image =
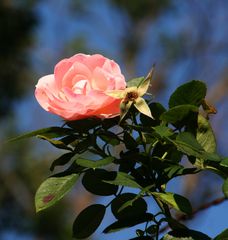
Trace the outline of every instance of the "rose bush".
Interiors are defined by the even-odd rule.
[[[117,63],[99,54],[91,55],[77,54],[69,58],[62,60],[55,67],[54,74],[47,75],[39,79],[37,86],[36,84],[35,96],[40,105],[47,111],[58,115],[67,120],[76,120],[90,117],[107,118],[115,117],[120,114],[120,109],[119,107],[121,99],[117,99],[110,96],[105,93],[105,91],[126,89],[126,84],[125,79]]]

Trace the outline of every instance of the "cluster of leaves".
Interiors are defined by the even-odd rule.
[[[103,219],[108,206],[117,220],[104,229],[103,233],[109,233],[140,224],[145,223],[145,228],[136,230],[135,240],[147,239],[177,239],[204,240],[211,238],[200,232],[189,229],[173,217],[173,209],[189,216],[192,214],[192,208],[188,199],[178,194],[166,191],[166,185],[173,178],[189,174],[196,174],[201,171],[206,170],[213,171],[224,179],[223,190],[225,197],[228,197],[228,158],[221,157],[216,152],[216,141],[211,127],[207,117],[203,117],[202,101],[205,109],[206,85],[200,81],[194,80],[177,88],[169,99],[169,108],[165,109],[160,103],[147,101],[148,105],[153,117],[140,113],[140,109],[132,103],[119,121],[119,117],[104,120],[92,118],[82,120],[66,122],[63,127],[51,127],[24,134],[18,138],[35,136],[47,141],[57,148],[66,150],[66,152],[52,163],[50,170],[53,171],[60,166],[66,165],[63,171],[56,173],[43,182],[37,191],[35,199],[37,213],[59,202],[75,185],[80,178],[86,190],[98,196],[109,196],[110,201],[107,205],[93,204],[84,209],[77,217],[73,225],[73,234],[75,238],[80,239],[86,238],[95,232]],[[157,213],[149,213],[146,199],[153,199],[160,209]],[[164,223],[168,224],[171,231],[161,238],[159,238],[160,232]],[[128,86],[137,86],[143,82],[141,78],[129,81]],[[223,239],[228,233],[225,231],[214,239]],[[189,161],[188,167],[183,162],[183,157]],[[134,188],[134,193],[128,192],[130,188]],[[90,159],[86,158],[90,152]]]

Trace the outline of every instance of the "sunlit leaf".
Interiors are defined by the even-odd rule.
[[[193,105],[186,104],[184,105],[179,105],[169,109],[169,110],[163,113],[160,117],[160,119],[170,123],[174,123],[182,121],[185,118],[190,114],[188,113],[194,112],[198,112],[198,107],[197,107]]]
[[[115,179],[110,181],[104,181],[111,184],[125,186],[135,188],[140,188],[138,189],[142,188],[135,180],[133,177],[127,174],[122,172],[118,172]]]
[[[58,140],[54,140],[41,135],[37,135],[37,137],[43,140],[46,140],[47,141],[57,148],[62,149],[68,150],[72,151],[72,148],[69,147],[62,142],[63,141]]]
[[[121,109],[120,118],[120,122],[124,119],[127,114],[133,103],[132,101],[126,102],[122,101],[120,105],[120,111]]]
[[[137,91],[140,97],[141,96],[142,96],[147,92],[150,85],[151,79],[150,78],[146,78],[143,82],[142,80],[142,84],[141,82],[140,84]]]
[[[189,215],[192,213],[192,208],[190,202],[184,197],[180,195],[168,192],[164,193],[154,192],[152,192],[153,195],[171,206],[177,210],[185,213]]]
[[[228,167],[228,157],[225,158],[224,157],[220,163],[221,166]]]
[[[140,113],[141,113],[153,119],[153,116],[152,115],[149,107],[144,99],[140,97],[138,97],[135,101],[134,105]]]
[[[79,175],[77,174],[72,174],[67,176],[61,177],[51,177],[44,181],[40,186],[37,191],[35,196],[35,200],[36,212],[38,212],[47,208],[48,208],[56,203],[64,197],[71,189],[75,184],[78,179]]]
[[[206,86],[202,81],[194,80],[190,82],[188,82],[186,83],[177,88],[171,96],[169,100],[169,106],[170,108],[174,107],[178,105],[187,104],[198,106],[201,104],[206,95]]]
[[[26,133],[16,137],[9,140],[10,142],[19,140],[32,137],[39,135],[46,136],[44,137],[51,138],[57,138],[68,135],[73,133],[73,131],[72,130],[68,128],[54,127],[48,127],[50,128],[45,128],[41,129]]]
[[[223,194],[224,192],[225,197],[228,198],[228,177],[224,182],[222,186]]]
[[[113,162],[114,158],[115,157],[108,157],[103,159],[97,160],[92,160],[81,158],[77,158],[76,161],[77,164],[83,167],[92,168],[96,168],[105,166]]]
[[[169,128],[165,126],[159,125],[160,126],[153,127],[153,128],[158,135],[162,138],[165,137],[169,137],[173,135],[173,131]]]
[[[210,124],[208,120],[203,117],[203,116],[199,114],[198,117],[198,125],[196,137],[197,140],[204,149],[206,151],[210,153],[214,153],[216,150],[216,142],[214,134]]]

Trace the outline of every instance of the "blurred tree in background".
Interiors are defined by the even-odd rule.
[[[0,105],[0,117],[6,116],[10,112],[13,102],[17,100],[20,97],[22,97],[26,90],[29,82],[28,80],[31,76],[31,68],[29,62],[29,57],[28,52],[31,45],[33,41],[33,37],[32,32],[37,24],[37,20],[35,15],[32,9],[32,4],[28,4],[30,2],[26,0],[27,4],[20,4],[17,5],[13,4],[13,1],[4,1],[4,0],[0,2],[0,67],[0,94],[1,98]]]
[[[6,139],[8,134],[12,136],[23,124],[35,130],[41,122],[45,122],[47,126],[54,125],[48,114],[39,109],[33,98],[27,96],[33,94],[36,75],[40,76],[51,73],[54,66],[61,58],[66,57],[78,52],[91,53],[99,52],[113,59],[122,64],[122,68],[127,78],[144,75],[148,72],[153,63],[156,63],[156,73],[151,91],[157,99],[167,102],[168,96],[180,83],[194,78],[207,81],[209,88],[208,99],[218,108],[218,114],[213,122],[219,142],[220,151],[225,154],[227,132],[225,126],[228,115],[227,103],[228,81],[227,74],[228,58],[228,31],[226,27],[228,2],[224,0],[213,1],[207,0],[202,2],[196,1],[145,0],[137,1],[111,0],[107,1],[95,0],[82,1],[60,0],[57,4],[55,0],[41,1],[13,1],[2,0],[0,6],[0,118],[10,116],[1,123],[1,137]],[[26,141],[12,145],[0,150],[1,157],[0,178],[1,186],[0,195],[0,238],[4,240],[9,238],[1,237],[1,233],[8,231],[28,233],[30,239],[66,239],[66,233],[70,237],[71,223],[78,211],[91,201],[91,197],[79,189],[76,194],[49,211],[36,216],[34,212],[33,201],[34,193],[40,183],[49,173],[47,169],[54,154],[46,144],[39,145]],[[194,200],[196,205],[212,196],[218,194],[213,184],[203,191],[197,179],[192,179],[182,186],[183,190],[188,192]],[[25,96],[23,108],[16,102]],[[80,193],[82,195],[77,202]]]

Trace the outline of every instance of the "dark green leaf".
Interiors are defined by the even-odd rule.
[[[144,231],[140,230],[142,229],[137,229],[136,232],[137,236],[141,236],[140,237],[144,235]]]
[[[151,225],[148,227],[147,226],[146,232],[151,235],[153,235],[157,233],[158,229],[158,225],[153,224]]]
[[[200,171],[196,168],[184,168],[183,166],[179,165],[173,165],[171,166],[164,169],[164,170],[167,175],[170,179],[176,177],[176,176],[180,176],[185,175],[198,173]]]
[[[122,218],[110,225],[106,228],[105,228],[103,232],[105,233],[109,233],[121,230],[122,229],[131,227],[136,225],[142,223],[146,222],[151,221],[155,218],[154,217],[152,214],[148,213],[144,213],[143,215],[138,215],[132,216],[128,218]]]
[[[162,113],[166,111],[166,110],[160,103],[152,102],[154,103],[150,103],[149,106],[151,112],[154,118],[155,119],[152,119],[143,114],[140,114],[140,120],[143,126],[155,126],[159,125],[161,121],[160,122],[160,117]]]
[[[137,237],[129,239],[130,240],[151,240],[151,237],[147,236],[140,236],[138,237]]]
[[[109,164],[113,162],[114,158],[115,157],[108,157],[103,159],[97,160],[91,160],[82,158],[78,158],[76,159],[76,163],[81,166],[89,168],[95,168],[102,167]]]
[[[117,117],[104,119],[102,122],[102,124],[103,128],[107,130],[108,129],[114,126],[118,125],[119,119],[120,119],[119,116]]]
[[[192,208],[190,202],[184,197],[180,195],[168,192],[164,193],[152,192],[153,195],[158,198],[162,201],[168,204],[177,210],[185,213],[189,215],[192,213]]]
[[[77,153],[79,153],[79,154],[84,152],[88,150],[87,149],[91,146],[92,142],[90,137],[88,136],[87,138],[76,143],[74,147],[75,147],[74,151]]]
[[[127,81],[127,87],[136,87],[140,86],[140,85],[144,80],[146,78],[142,77],[137,77],[139,78],[130,79],[132,80]]]
[[[142,188],[135,180],[134,178],[126,173],[122,172],[118,172],[115,179],[110,181],[104,181],[111,184],[129,187],[136,188],[140,188],[138,189]]]
[[[82,179],[82,183],[86,190],[92,193],[97,195],[106,196],[116,194],[117,191],[119,187],[112,184],[107,183],[106,181],[109,181],[115,179],[116,175],[116,172],[112,172],[102,169],[94,169],[96,170],[91,169],[85,173]]]
[[[105,142],[114,146],[118,145],[120,142],[120,141],[117,135],[110,131],[101,131],[96,134]]]
[[[228,197],[228,177],[224,182],[222,188],[224,194],[227,199]]]
[[[147,210],[147,204],[144,199],[137,197],[137,195],[132,193],[124,193],[118,196],[112,201],[111,208],[113,214],[117,219],[126,218],[136,215],[143,215]],[[120,210],[121,208],[126,202],[132,202],[122,210]]]
[[[64,154],[58,158],[54,161],[53,162],[51,165],[50,170],[53,171],[56,166],[61,166],[67,164],[75,154],[71,152],[69,153]]]
[[[57,138],[68,135],[73,133],[71,129],[67,128],[55,127],[48,127],[50,128],[45,128],[30,132],[26,133],[14,138],[13,138],[8,141],[15,141],[40,135],[44,136],[48,138]]]
[[[228,240],[228,228],[226,229],[221,233],[214,238],[214,240]]]
[[[93,204],[95,205],[91,205],[83,210],[77,217],[74,222],[73,227],[73,236],[78,239],[81,239],[86,238],[93,234],[99,226],[103,219],[105,214],[106,208],[104,205],[98,204]]]
[[[172,231],[165,235],[161,240],[210,240],[212,239],[203,233],[196,231],[188,229],[186,229],[180,230],[180,229],[176,231]]]
[[[73,121],[66,121],[66,124],[73,129],[74,129],[74,131],[81,133],[85,133],[89,131],[90,129],[95,128],[95,127],[100,125],[101,123],[101,119],[97,118],[87,118],[85,119]]]
[[[47,208],[48,208],[53,205],[64,197],[68,191],[72,188],[78,179],[79,175],[77,174],[72,174],[67,176],[61,177],[51,177],[44,181],[40,186],[37,191],[35,196],[35,200],[36,212],[38,212]]]
[[[127,173],[131,171],[134,167],[136,163],[135,159],[137,159],[139,155],[139,153],[138,155],[139,149],[137,148],[132,150],[122,153],[124,152],[119,153],[121,158],[117,161],[116,161],[119,165],[120,163],[119,170],[121,172],[125,172]]]
[[[127,132],[124,132],[124,134],[123,138],[126,148],[130,150],[133,149],[135,149],[138,145],[134,138]]]
[[[203,99],[205,98],[206,94],[206,85],[202,82],[197,80],[193,80],[193,81],[186,83],[177,88],[171,96],[169,100],[169,107],[171,108],[179,105],[188,104],[198,106],[200,106]]]
[[[192,112],[198,112],[198,107],[197,107],[193,105],[186,104],[184,105],[179,105],[171,108],[167,111],[163,113],[160,117],[161,120],[171,123],[176,123],[181,121],[185,118]]]

